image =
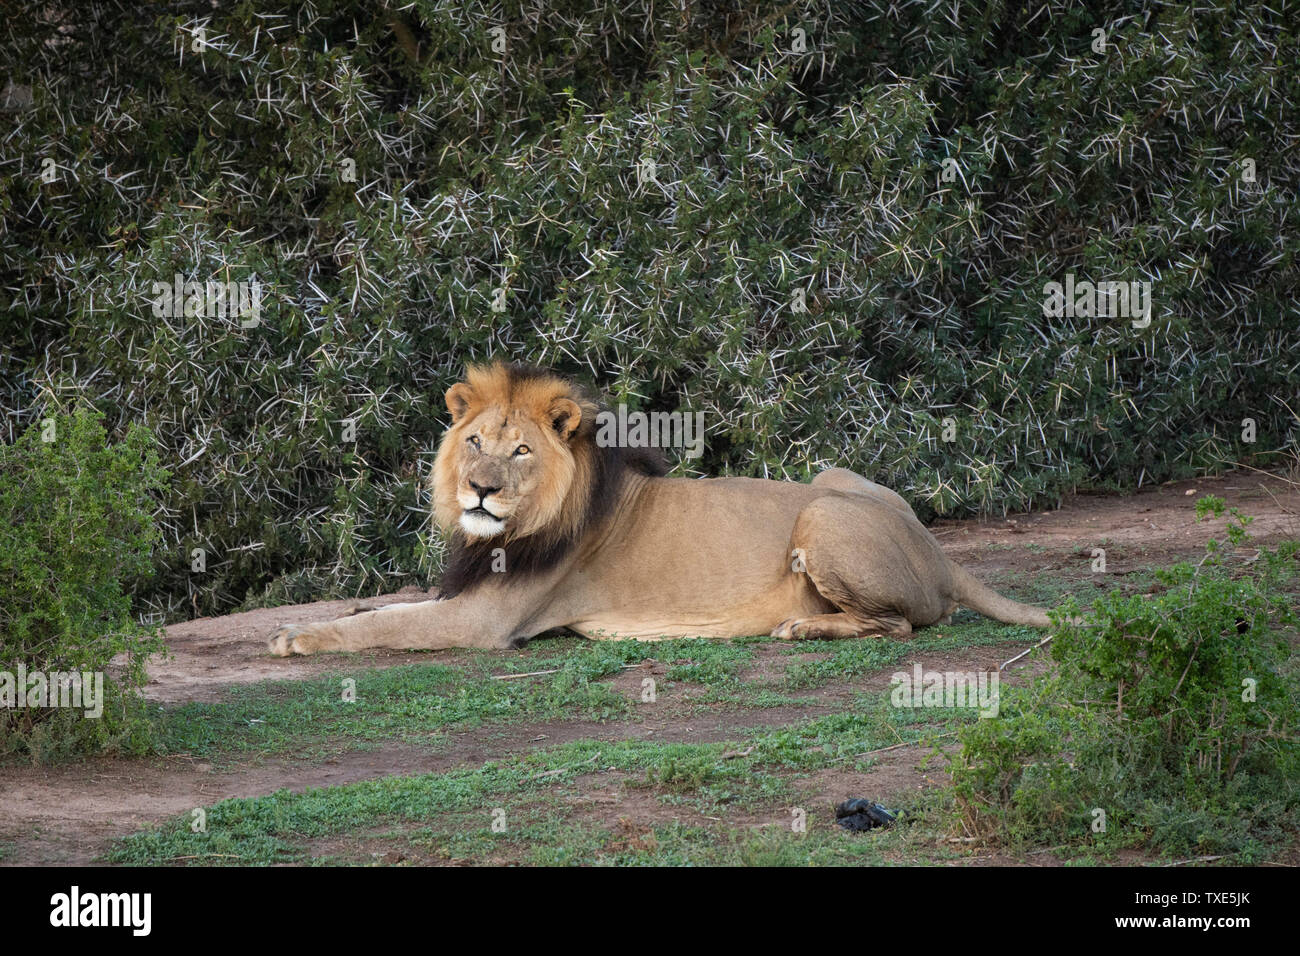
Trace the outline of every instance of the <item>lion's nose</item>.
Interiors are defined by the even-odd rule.
[[[470,479],[469,483],[471,487],[479,496],[481,501],[485,499],[489,496],[500,491],[501,487],[482,486]]]

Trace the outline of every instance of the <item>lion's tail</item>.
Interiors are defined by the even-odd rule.
[[[952,576],[956,591],[955,598],[960,604],[1002,623],[1046,627],[1051,625],[1045,611],[1037,607],[1015,601],[999,594],[979,581],[962,567],[952,562]]]

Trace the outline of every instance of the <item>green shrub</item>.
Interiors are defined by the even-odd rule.
[[[1293,541],[1244,561],[1233,557],[1250,520],[1233,510],[1228,532],[1230,548],[1212,539],[1200,564],[1182,564],[1156,573],[1164,591],[1125,597],[1117,590],[1102,597],[1085,619],[1070,621],[1079,611],[1073,600],[1061,609],[1066,620],[1056,628],[1051,647],[1058,668],[1024,688],[1004,689],[999,718],[978,722],[960,732],[962,749],[952,771],[963,825],[969,833],[1005,841],[1102,847],[1143,846],[1166,852],[1252,852],[1284,825],[1295,825],[1300,800],[1300,684],[1284,631],[1296,625],[1295,594],[1286,590],[1296,577],[1300,545]],[[1223,501],[1206,497],[1197,512],[1222,514]],[[1104,810],[1104,832],[1093,827]]]
[[[20,668],[29,675],[39,672],[49,682],[55,673],[103,674],[102,715],[87,718],[83,707],[15,706],[0,710],[0,755],[25,753],[39,760],[65,753],[115,749],[140,752],[149,745],[149,729],[139,692],[146,680],[145,660],[163,646],[156,629],[143,626],[131,615],[131,593],[150,578],[159,535],[154,524],[152,495],[162,490],[168,473],[159,468],[151,436],[143,426],[133,425],[119,444],[110,445],[99,415],[83,408],[70,415],[59,415],[28,428],[13,445],[0,445],[0,669],[16,685]]]

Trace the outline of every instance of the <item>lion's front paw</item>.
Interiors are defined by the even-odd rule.
[[[283,657],[294,655],[309,655],[321,651],[334,649],[338,642],[325,633],[326,625],[285,625],[280,627],[268,643],[268,648],[272,654]]]

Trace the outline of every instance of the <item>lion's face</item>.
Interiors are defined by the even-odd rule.
[[[463,428],[463,445],[457,477],[456,498],[461,510],[458,521],[460,527],[469,538],[490,538],[504,533],[511,522],[526,520],[529,503],[535,499],[539,485],[554,468],[553,456],[566,454],[546,439],[539,427],[519,412],[491,408],[479,414]]]
[[[468,380],[451,387],[445,397],[453,422],[442,442],[434,468],[435,514],[444,529],[458,528],[470,540],[521,538],[565,521],[566,502],[578,471],[570,442],[583,417],[583,409],[555,379],[520,384],[512,382],[495,368],[471,370]]]

